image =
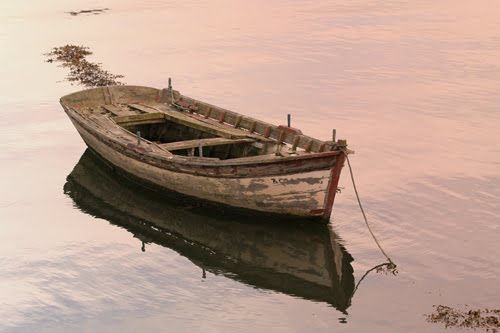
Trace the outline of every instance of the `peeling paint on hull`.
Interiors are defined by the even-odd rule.
[[[101,142],[80,126],[77,122],[73,121],[77,130],[88,146],[115,166],[142,179],[156,184],[170,190],[186,195],[231,206],[259,211],[307,217],[313,217],[318,215],[310,213],[314,209],[324,210],[325,197],[330,175],[330,170],[313,171],[308,173],[288,174],[281,177],[277,176],[250,178],[217,178],[197,176],[183,173],[178,173],[156,167],[144,162],[138,161],[119,153]]]
[[[172,89],[161,89],[133,86],[108,86],[74,93],[61,98],[61,104],[86,144],[99,155],[120,170],[148,184],[184,195],[237,208],[289,216],[315,218],[327,222],[330,217],[340,175],[348,149],[345,140],[323,141],[304,135],[298,129],[273,125],[187,97]]]

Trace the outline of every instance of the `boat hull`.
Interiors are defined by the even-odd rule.
[[[327,223],[325,214],[332,196],[331,188],[336,190],[338,179],[332,179],[332,173],[336,173],[335,167],[322,170],[278,175],[243,178],[213,177],[199,176],[180,172],[176,172],[141,161],[121,153],[100,140],[92,133],[84,128],[77,120],[70,117],[75,127],[82,138],[89,147],[114,166],[133,176],[150,184],[188,196],[233,207],[252,210],[264,213],[272,213],[291,216],[313,218]],[[342,165],[337,161],[336,165]]]
[[[135,86],[106,86],[74,93],[61,98],[61,105],[88,146],[117,169],[148,185],[202,200],[240,209],[305,218],[312,218],[325,222],[329,221],[341,171],[347,154],[351,153],[345,140],[322,141],[303,134],[299,129],[283,126],[277,126],[187,97],[172,89],[159,89]]]

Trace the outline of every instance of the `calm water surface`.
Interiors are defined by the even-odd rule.
[[[6,1],[0,2],[0,332],[308,332],[358,332],[445,331],[444,327],[426,322],[425,317],[437,305],[499,308],[500,291],[500,93],[500,3],[496,1],[272,1],[73,1],[47,0],[42,2]],[[124,74],[126,83],[162,87],[172,76],[175,88],[191,96],[274,123],[283,123],[291,112],[293,125],[318,138],[329,139],[333,127],[356,152],[351,159],[361,196],[376,235],[400,269],[398,276],[371,273],[354,289],[366,271],[385,260],[364,226],[346,170],[341,178],[342,194],[337,197],[331,222],[327,227],[285,226],[276,223],[202,212],[195,207],[167,200],[124,182],[88,152],[57,101],[63,95],[79,89],[62,81],[66,70],[44,62],[43,52],[68,43],[88,46],[96,54],[91,58],[115,74]],[[65,12],[107,7],[111,9],[99,15],[71,16]]]

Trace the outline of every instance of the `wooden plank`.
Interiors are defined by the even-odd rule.
[[[124,116],[133,115],[135,114],[131,112],[126,110],[121,109],[114,105],[110,104],[108,105],[102,105],[101,104],[102,108],[116,116],[120,117]]]
[[[283,143],[285,138],[286,133],[284,130],[280,132],[277,142],[278,141],[279,143]]]
[[[271,126],[267,126],[265,131],[264,136],[265,138],[269,138],[271,131],[272,127]]]
[[[125,128],[135,126],[142,125],[161,124],[165,123],[165,119],[161,119],[157,118],[159,119],[138,120],[135,121],[123,122],[118,125],[125,127]]]
[[[140,114],[130,115],[126,116],[122,116],[113,118],[113,121],[117,124],[121,126],[131,126],[144,124],[161,123],[165,122],[165,114],[156,112],[158,113]]]
[[[205,118],[209,118],[212,111],[212,109],[213,108],[209,107],[206,112],[204,116]]]
[[[309,140],[305,148],[305,150],[306,152],[310,152],[313,144],[313,139],[309,139]]]
[[[238,115],[234,124],[235,129],[236,128],[239,128],[242,118],[241,114],[239,117]]]
[[[163,96],[165,89],[159,89],[158,91],[158,95],[156,99],[156,102],[161,103],[163,99]]]
[[[107,87],[103,87],[102,89],[104,96],[105,101],[105,105],[111,104],[112,103],[112,99],[110,94],[109,87],[105,86]]]
[[[129,107],[136,110],[140,111],[144,113],[158,113],[158,110],[154,109],[154,108],[139,104],[128,104]]]
[[[233,131],[222,129],[217,126],[200,121],[192,117],[187,116],[180,112],[174,111],[167,111],[157,112],[161,111],[155,108],[141,105],[139,104],[129,104],[129,106],[135,109],[146,112],[155,111],[155,112],[113,118],[118,125],[127,126],[138,125],[143,124],[164,122],[165,120],[169,121],[205,132],[229,139],[243,137],[245,136]]]
[[[253,121],[250,126],[249,128],[249,132],[252,133],[254,133],[256,126],[257,122],[255,121]]]
[[[220,124],[224,123],[225,119],[227,113],[221,113],[218,120]]]
[[[292,151],[296,151],[296,149],[299,143],[301,135],[296,135],[294,138],[293,144],[292,147]]]
[[[157,112],[162,112],[166,120],[171,121],[176,123],[221,137],[230,139],[239,138],[243,138],[248,137],[248,133],[244,131],[227,126],[228,128],[222,127],[227,125],[220,125],[217,123],[211,123],[198,119],[191,115],[176,111],[172,111],[164,108],[159,108],[151,106],[145,106],[136,104],[133,106],[137,106],[154,110]]]
[[[335,164],[333,168],[331,169],[330,178],[327,188],[326,193],[324,204],[325,210],[323,216],[325,219],[329,219],[331,214],[333,205],[337,190],[340,176],[341,170],[344,164],[345,158],[346,160],[345,154],[342,153],[337,156]]]
[[[245,136],[240,133],[235,132],[227,130],[211,124],[199,121],[198,120],[180,113],[176,114],[172,112],[170,113],[165,113],[165,118],[170,121],[192,128],[208,133],[218,136],[231,139],[234,138],[241,138]]]
[[[221,145],[235,144],[246,143],[252,143],[256,140],[250,139],[237,139],[215,138],[207,138],[209,139],[190,140],[175,142],[170,143],[158,144],[161,148],[171,151],[185,149],[197,148],[201,145],[203,147]]]
[[[283,158],[284,157],[278,156],[274,153],[273,154],[259,155],[248,157],[246,157],[234,158],[230,160],[234,164],[250,162],[260,162],[273,161],[277,161]]]

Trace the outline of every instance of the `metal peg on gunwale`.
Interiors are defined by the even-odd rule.
[[[171,78],[169,78],[168,81],[168,89],[172,89]]]
[[[332,132],[332,141],[335,142],[336,142],[336,129],[333,129]]]
[[[137,144],[140,145],[141,141],[141,131],[137,131]]]
[[[287,121],[288,127],[291,127],[291,114],[288,114],[287,117]]]

